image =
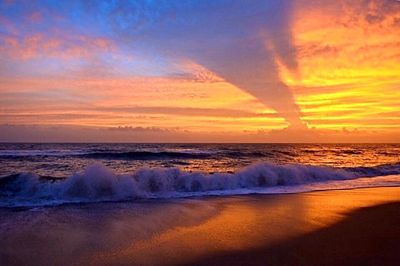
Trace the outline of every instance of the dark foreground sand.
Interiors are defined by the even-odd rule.
[[[348,214],[344,219],[328,227],[272,245],[230,252],[222,252],[216,253],[200,258],[189,263],[188,265],[400,265],[400,202],[395,202],[369,207],[365,207]]]
[[[160,202],[93,204],[34,209],[0,210],[0,265],[399,265],[400,257],[400,187],[391,187],[317,192],[285,195],[247,196],[175,200]]]

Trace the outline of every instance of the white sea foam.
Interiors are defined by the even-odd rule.
[[[400,175],[395,175],[375,177],[362,177],[369,176],[376,175],[377,169],[372,169],[370,175],[364,170],[361,172],[307,165],[276,165],[268,163],[258,163],[245,168],[234,174],[218,173],[214,174],[192,173],[184,172],[176,168],[143,168],[129,175],[117,175],[101,164],[94,164],[87,167],[84,171],[74,174],[67,178],[57,181],[44,180],[34,174],[29,173],[21,174],[0,184],[1,206],[44,205],[79,202],[117,201],[138,199],[182,197],[213,195],[233,195],[255,193],[290,193],[310,191],[324,189],[346,189],[359,187],[390,186],[400,186]]]

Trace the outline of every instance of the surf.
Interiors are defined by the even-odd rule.
[[[311,191],[321,189],[330,189],[395,185],[400,185],[400,164],[382,165],[371,167],[358,167],[338,168],[297,164],[275,164],[264,162],[253,164],[234,173],[213,173],[191,172],[183,171],[177,168],[141,168],[129,174],[116,174],[110,169],[99,163],[95,163],[88,166],[82,171],[74,173],[66,178],[41,177],[33,173],[23,173],[11,175],[0,179],[0,195],[2,207],[32,205],[51,205],[55,204],[112,201],[121,201],[143,199],[159,199],[214,195],[237,195],[257,193],[263,194],[274,193],[291,193]]]

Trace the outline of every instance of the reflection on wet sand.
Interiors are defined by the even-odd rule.
[[[232,256],[241,256],[238,260],[247,258],[247,252],[262,252],[257,250],[267,250],[269,255],[277,247],[284,247],[277,251],[280,255],[285,254],[286,243],[298,238],[296,246],[309,241],[307,236],[326,228],[336,227],[338,223],[352,216],[351,212],[359,208],[398,201],[400,197],[400,187],[387,188],[377,188],[314,192],[310,193],[279,195],[258,195],[227,197],[214,197],[164,201],[152,201],[101,204],[69,205],[48,208],[28,209],[0,209],[0,260],[8,265],[44,265],[48,264],[67,265],[172,265],[189,263],[210,264],[210,261],[224,262],[225,254]],[[257,264],[267,258],[257,254],[252,263]],[[373,217],[374,221],[382,219],[382,226],[392,221],[380,217]],[[342,232],[352,235],[351,231],[335,230],[342,238]],[[312,252],[302,245],[304,252]],[[357,218],[352,224],[356,227]]]
[[[400,246],[399,242],[400,236],[400,201],[396,202],[388,203],[358,209],[350,213],[342,220],[330,226],[309,233],[285,240],[275,245],[266,245],[256,248],[244,249],[237,251],[228,251],[212,254],[196,260],[190,261],[189,265],[294,265],[397,265],[400,260]]]
[[[291,238],[308,233],[321,228],[330,226],[341,220],[351,211],[357,208],[388,202],[399,199],[400,192],[399,188],[380,188],[378,189],[361,189],[357,190],[321,192],[273,196],[260,196],[234,197],[227,199],[210,199],[208,200],[223,206],[222,211],[199,225],[184,227],[180,226],[169,229],[148,239],[136,242],[123,249],[98,254],[90,259],[93,264],[102,264],[171,265],[183,263],[188,263],[200,258],[223,252],[229,252],[233,254],[246,250],[250,250],[263,246],[273,246]]]

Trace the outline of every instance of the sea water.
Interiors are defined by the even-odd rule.
[[[57,205],[67,203],[80,203],[110,201],[135,201],[143,199],[185,198],[212,195],[229,195],[259,193],[286,193],[347,188],[400,185],[400,144],[394,144],[113,144],[40,144],[2,143],[0,147],[0,207]]]

